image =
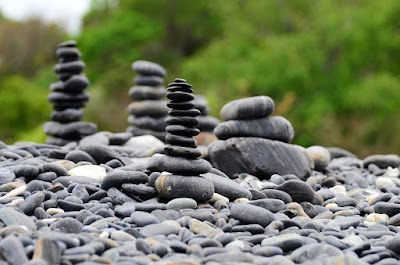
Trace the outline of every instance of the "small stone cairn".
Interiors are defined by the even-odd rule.
[[[135,85],[129,91],[129,95],[133,102],[129,104],[128,109],[129,114],[128,121],[131,126],[127,128],[127,132],[132,132],[133,136],[152,135],[165,142],[166,131],[165,133],[166,122],[164,121],[169,110],[167,106],[167,101],[163,100],[166,93],[166,89],[162,85],[167,72],[163,67],[153,62],[139,60],[132,63],[132,70],[139,74],[134,80]]]
[[[56,54],[59,58],[59,63],[54,66],[54,70],[58,75],[60,81],[51,84],[49,88],[52,92],[48,95],[48,101],[53,104],[53,111],[51,115],[51,121],[44,123],[42,127],[45,133],[50,136],[46,140],[47,144],[64,145],[72,142],[77,141],[86,136],[94,134],[97,130],[96,124],[80,121],[83,117],[83,112],[82,108],[85,107],[86,103],[89,99],[89,94],[82,91],[87,88],[89,84],[89,80],[82,72],[85,67],[85,63],[80,60],[81,54],[77,46],[76,41],[67,41],[58,45]]]
[[[197,148],[197,141],[192,137],[198,135],[200,131],[196,127],[198,124],[196,117],[200,115],[200,111],[194,108],[193,96],[191,86],[183,79],[177,78],[174,83],[169,84],[168,89],[167,98],[171,100],[167,105],[170,108],[169,115],[165,120],[168,125],[166,128],[167,134],[165,138],[168,144],[164,149],[166,154],[157,154],[153,155],[146,168],[154,172],[167,172],[158,177],[155,183],[155,187],[162,198],[171,199],[185,197],[191,198],[197,201],[206,201],[210,199],[214,193],[214,183],[199,175],[211,171],[211,166],[209,162],[203,159],[197,159],[202,155]]]
[[[194,95],[194,100],[195,108],[199,110],[201,114],[197,117],[198,123],[199,121],[198,128],[200,131],[199,135],[195,137],[199,145],[207,145],[213,141],[217,140],[213,132],[214,128],[219,124],[219,120],[215,117],[211,116],[208,115],[210,111],[210,110],[207,99],[204,96],[200,95]]]
[[[241,173],[245,172],[265,179],[274,174],[294,174],[301,178],[307,177],[311,172],[313,166],[313,162],[306,152],[305,148],[296,145],[290,144],[294,136],[294,131],[290,122],[282,116],[269,116],[273,113],[275,106],[274,102],[269,96],[258,96],[233,101],[228,103],[222,108],[220,113],[221,117],[224,121],[215,127],[214,132],[219,140],[211,143],[208,147],[208,151],[213,165],[225,173],[231,176],[236,173]]]

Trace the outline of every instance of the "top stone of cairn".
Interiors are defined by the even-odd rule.
[[[270,97],[266,96],[256,96],[258,97],[253,97],[236,100],[230,102],[223,106],[220,112],[220,116],[224,121],[233,120],[239,120],[252,119],[263,118],[271,114],[274,110],[275,106],[274,101]]]
[[[142,75],[153,76],[165,77],[167,73],[165,69],[161,66],[158,64],[151,62],[143,60],[137,60],[139,61],[135,61],[132,65],[132,69],[137,73]]]

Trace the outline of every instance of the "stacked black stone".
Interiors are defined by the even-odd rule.
[[[59,58],[59,63],[54,66],[54,70],[58,75],[60,81],[51,84],[49,88],[52,92],[48,95],[48,101],[53,104],[53,111],[51,115],[51,121],[43,123],[43,129],[46,134],[50,136],[46,140],[47,144],[64,145],[74,141],[78,141],[85,136],[93,134],[97,131],[97,126],[92,123],[79,121],[83,118],[83,112],[82,108],[85,107],[86,103],[89,99],[89,94],[83,90],[89,86],[89,80],[82,72],[85,67],[85,63],[80,60],[81,55],[80,51],[76,47],[76,41],[67,41],[58,45],[56,54]]]
[[[166,91],[162,85],[167,72],[163,67],[155,63],[141,60],[132,63],[132,69],[139,74],[134,80],[135,86],[129,90],[129,95],[132,100],[134,100],[128,107],[129,116],[128,121],[131,126],[127,128],[127,131],[132,133],[135,136],[146,135],[150,134],[158,138],[163,141],[165,141],[166,132],[165,131],[166,123],[164,121],[169,109],[166,104],[167,103],[163,98],[165,97]]]
[[[193,136],[199,135],[198,122],[196,117],[200,115],[200,111],[194,108],[193,95],[193,91],[190,84],[186,83],[184,79],[177,78],[174,83],[169,84],[168,89],[167,98],[171,100],[167,105],[170,108],[169,115],[165,120],[168,125],[166,128],[167,133],[166,138],[168,145],[164,148],[166,155],[161,154],[157,154],[152,157],[147,167],[150,171],[161,172],[165,171],[173,174],[164,174],[155,181],[156,189],[163,198],[170,199],[184,197],[194,198],[197,201],[206,201],[210,199],[215,191],[212,182],[198,175],[211,171],[211,164],[207,161],[199,158],[201,154],[197,147],[197,143]]]

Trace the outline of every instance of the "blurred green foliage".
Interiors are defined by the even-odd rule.
[[[127,126],[126,117],[126,107],[130,101],[127,95],[134,75],[130,67],[132,62],[139,59],[154,61],[164,66],[168,72],[166,83],[170,82],[176,77],[186,78],[194,87],[195,93],[207,95],[213,115],[217,116],[222,105],[233,99],[264,94],[272,97],[276,103],[276,115],[283,115],[292,122],[296,133],[295,142],[304,146],[317,144],[327,146],[339,146],[363,156],[373,153],[397,153],[400,148],[399,124],[400,112],[400,22],[400,1],[350,0],[326,1],[290,0],[233,0],[229,1],[219,0],[188,1],[183,0],[92,0],[92,7],[83,20],[83,30],[77,41],[87,67],[85,71],[91,81],[90,91],[91,99],[85,111],[85,119],[96,122],[101,130],[124,131]],[[50,109],[45,96],[39,99],[50,83],[56,81],[56,75],[51,75],[51,64],[57,63],[54,57],[55,43],[60,42],[60,34],[50,30],[48,35],[40,35],[41,43],[32,50],[38,52],[36,56],[29,55],[25,60],[5,68],[0,63],[0,94],[7,97],[6,83],[25,85],[25,90],[38,91],[37,100],[46,103],[40,104],[42,114]],[[32,110],[27,113],[28,117],[17,126],[12,123],[13,115],[1,115],[1,127],[0,136],[15,135],[28,127],[37,134],[38,130],[34,116],[35,103],[26,102]],[[0,38],[0,57],[9,50],[22,52],[31,47],[17,41],[27,32],[14,30],[16,45],[3,45],[4,38]],[[5,23],[9,28],[16,23],[0,18],[0,31]],[[7,103],[8,109],[18,108],[18,104],[11,100]],[[3,62],[14,62],[11,56]],[[11,75],[19,74],[24,77],[19,79]],[[26,43],[38,41],[35,37]]]

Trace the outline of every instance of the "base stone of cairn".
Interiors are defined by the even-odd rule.
[[[89,86],[89,81],[86,76],[82,72],[85,67],[85,63],[80,60],[81,55],[80,51],[76,48],[77,43],[74,41],[68,41],[59,44],[56,54],[59,58],[59,63],[54,66],[54,70],[58,75],[60,81],[51,84],[49,89],[52,91],[48,97],[48,101],[53,104],[53,111],[51,115],[51,121],[45,122],[42,126],[45,133],[51,137],[46,138],[46,143],[57,145],[64,145],[81,139],[86,136],[94,134],[97,130],[96,124],[80,121],[83,117],[83,112],[82,108],[85,107],[86,103],[89,99],[89,94],[83,90]]]
[[[129,91],[129,95],[133,102],[129,104],[128,109],[129,116],[128,121],[131,126],[127,128],[127,131],[132,133],[133,136],[152,135],[163,141],[165,141],[166,132],[165,131],[166,124],[164,120],[169,110],[167,106],[167,101],[163,100],[167,91],[162,85],[167,72],[163,67],[155,63],[141,60],[133,62],[132,69],[139,75],[134,78],[134,85]]]
[[[167,172],[158,177],[155,183],[156,189],[160,196],[166,199],[171,199],[183,197],[191,198],[199,202],[207,201],[213,196],[214,192],[213,182],[199,175],[211,171],[211,164],[207,161],[199,158],[201,154],[197,147],[197,141],[192,137],[198,135],[200,131],[196,127],[198,124],[196,117],[200,115],[200,111],[194,108],[193,97],[193,91],[190,84],[186,83],[184,79],[177,78],[174,83],[169,84],[168,89],[167,97],[171,101],[166,105],[170,108],[169,115],[165,120],[168,125],[166,128],[167,134],[165,139],[168,144],[164,149],[165,154],[154,154],[147,165],[147,169],[154,172]]]
[[[256,176],[262,179],[267,179],[274,174],[284,175],[289,174],[293,174],[303,179],[310,175],[314,165],[312,160],[307,153],[305,148],[297,145],[290,144],[294,136],[294,131],[290,122],[281,116],[268,116],[274,112],[275,104],[271,97],[263,96],[254,97],[237,100],[227,103],[221,110],[220,115],[224,121],[215,127],[214,132],[219,140],[212,143],[208,146],[208,150],[212,164],[217,168],[230,176],[239,173],[245,172]]]

